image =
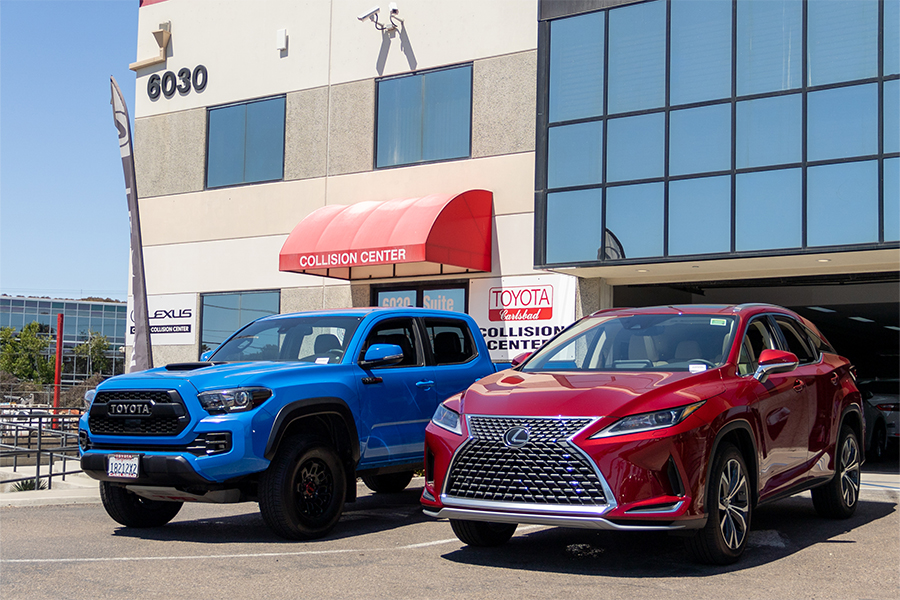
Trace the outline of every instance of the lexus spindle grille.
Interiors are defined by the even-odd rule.
[[[589,425],[594,419],[478,417],[468,417],[470,440],[463,445],[451,465],[446,492],[447,496],[473,500],[578,506],[608,504],[602,484],[591,463],[567,439]],[[510,430],[523,427],[528,433],[526,442],[520,447],[510,447],[504,440]],[[514,443],[521,443],[521,434]]]
[[[88,421],[91,433],[99,435],[173,436],[183,431],[190,421],[181,398],[177,391],[153,390],[138,390],[136,391],[104,391],[98,392],[90,409]],[[116,403],[123,404],[137,403],[149,405],[149,415],[124,415],[110,414],[109,406]]]

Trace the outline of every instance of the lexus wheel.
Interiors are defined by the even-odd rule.
[[[752,509],[752,499],[745,461],[735,446],[727,443],[722,445],[714,460],[710,478],[707,487],[707,505],[708,517],[706,525],[693,536],[685,540],[689,551],[697,561],[708,564],[730,564],[737,561],[745,549],[749,533]]]
[[[846,519],[853,515],[858,504],[860,483],[860,450],[856,435],[849,426],[844,425],[841,430],[835,458],[835,473],[833,478],[826,484],[811,490],[812,499],[816,511],[822,516],[832,518]]]
[[[171,502],[150,500],[137,495],[129,491],[124,487],[105,481],[100,483],[100,495],[103,506],[111,518],[117,522],[127,527],[140,528],[160,527],[172,520],[179,512],[183,504],[182,502]]]
[[[268,527],[279,536],[288,539],[312,539],[324,536],[335,526],[340,517],[345,499],[346,483],[343,466],[335,452],[322,439],[306,436],[296,436],[286,441],[260,479],[259,488],[259,503],[261,514]]]

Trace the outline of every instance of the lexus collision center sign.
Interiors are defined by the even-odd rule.
[[[148,307],[151,337],[151,344],[168,345],[194,344],[196,340],[196,294],[174,294],[172,295],[148,295]],[[126,334],[126,345],[133,346],[134,342],[133,296],[128,297],[128,311],[129,319]]]
[[[575,320],[575,278],[567,275],[557,274],[546,275],[477,279],[470,280],[469,313],[477,322],[486,340],[492,361],[507,362],[522,352],[532,352]]]

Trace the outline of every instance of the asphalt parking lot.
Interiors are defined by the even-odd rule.
[[[892,598],[897,598],[900,533],[896,491],[865,490],[856,516],[844,522],[817,518],[807,494],[794,497],[756,511],[748,551],[736,566],[704,567],[689,562],[678,539],[662,534],[637,534],[522,526],[508,545],[493,549],[469,549],[455,538],[448,524],[423,517],[418,505],[419,485],[415,480],[404,493],[373,496],[360,484],[361,499],[348,507],[336,530],[326,539],[310,542],[285,542],[269,532],[253,504],[223,505],[187,505],[171,524],[156,530],[128,530],[111,521],[97,502],[0,508],[0,571],[2,598],[194,598],[518,598]]]

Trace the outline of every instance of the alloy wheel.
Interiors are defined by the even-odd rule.
[[[305,516],[314,517],[324,514],[328,509],[334,493],[334,481],[331,471],[321,459],[315,458],[306,461],[299,467],[296,488],[296,499],[299,512]]]
[[[722,472],[719,483],[718,505],[719,513],[719,525],[724,542],[731,550],[737,550],[741,545],[748,532],[749,495],[747,479],[740,464],[737,460],[729,459]]]
[[[841,493],[846,506],[852,506],[857,502],[860,483],[860,470],[859,449],[855,437],[849,436],[845,439],[841,449],[840,460],[840,477]]]

